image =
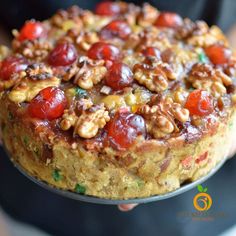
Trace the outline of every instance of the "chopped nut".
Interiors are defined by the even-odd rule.
[[[157,117],[156,122],[157,120],[157,125],[161,131],[167,134],[169,134],[173,132],[174,130],[174,125],[164,116],[160,116],[162,115],[158,116]],[[155,132],[155,130],[153,131]],[[155,133],[154,134],[155,137]]]
[[[183,90],[183,89],[181,86],[180,88],[175,91],[174,90],[173,97],[173,98],[175,102],[180,104],[184,104],[188,95],[188,92]]]
[[[106,112],[104,105],[94,105],[88,109],[84,110],[80,116],[77,116],[74,112],[70,113],[67,109],[65,112],[63,116],[63,118],[60,124],[60,125],[63,130],[67,130],[71,128],[72,127],[74,127],[74,135],[78,134],[80,137],[85,138],[91,138],[95,136],[100,128],[103,128],[110,119],[108,112],[107,110]]]
[[[189,110],[181,107],[181,105],[177,103],[173,103],[171,109],[172,113],[177,120],[179,120],[179,121],[184,123],[185,122],[189,119]]]
[[[87,51],[91,46],[93,44],[99,41],[99,38],[96,32],[84,32],[82,31],[78,37],[76,39],[76,44],[83,50]]]
[[[41,61],[45,59],[48,55],[50,51],[51,51],[53,47],[52,43],[48,40],[49,41],[41,40],[34,40],[32,41],[24,41],[24,42],[19,44],[17,43],[13,44],[13,50],[16,52],[21,54],[25,57],[30,59],[34,59],[36,61]]]
[[[145,64],[136,64],[134,67],[134,79],[136,79],[139,83],[144,85],[150,90],[156,92],[165,91],[168,87],[168,79],[172,80],[176,78],[176,74],[173,72],[168,64],[162,62],[158,62],[158,63],[151,65],[152,66]]]
[[[199,36],[203,35],[207,33],[209,29],[208,25],[203,21],[198,21],[194,22],[189,19],[184,19],[184,23],[183,26],[178,28],[177,31],[176,37],[179,39],[189,39],[190,37]]]
[[[158,138],[165,137],[165,136],[174,132],[178,132],[178,128],[176,124],[175,123],[175,119],[180,121],[180,122],[184,123],[189,120],[189,111],[181,106],[180,104],[173,102],[172,98],[166,97],[158,97],[154,96],[148,104],[142,105],[138,108],[137,113],[141,115],[145,118],[148,132],[154,136],[154,138]]]
[[[192,37],[188,38],[187,42],[195,46],[204,47],[217,43],[221,42],[227,45],[227,41],[224,35],[220,29],[216,26],[212,26],[205,34],[193,35]]]
[[[113,90],[111,88],[107,86],[103,86],[100,91],[100,93],[102,93],[106,95],[111,94],[109,93]]]
[[[51,68],[39,63],[35,63],[27,67],[26,71],[26,77],[33,80],[42,80],[47,79],[52,77],[52,73],[53,73]]]
[[[191,82],[193,87],[199,89],[203,89],[207,91],[213,95],[213,96],[218,97],[227,92],[226,87],[224,86],[228,86],[232,84],[232,79],[219,69],[214,69],[211,65],[207,64],[203,64],[197,63],[192,68],[189,77],[186,79],[190,82]]]
[[[80,63],[79,70],[75,77],[74,82],[75,83],[79,86],[84,89],[90,89],[96,84],[100,82],[105,76],[107,71],[106,67],[102,65],[103,61],[99,64],[93,64],[92,60],[86,59]]]
[[[138,17],[138,24],[144,27],[148,26],[153,24],[157,17],[158,13],[157,9],[150,5],[151,4],[145,3],[141,9],[141,11]]]

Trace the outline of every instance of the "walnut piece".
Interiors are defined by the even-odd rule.
[[[80,63],[79,68],[80,68],[75,76],[74,83],[75,83],[79,86],[84,89],[91,89],[94,85],[98,83],[105,77],[107,70],[105,66],[103,66],[104,62],[102,60],[95,63],[91,60],[87,58],[84,58],[82,62]]]
[[[146,64],[136,64],[134,67],[134,79],[136,79],[140,84],[144,85],[150,90],[154,92],[156,92],[165,91],[168,87],[168,79],[172,80],[176,79],[176,75],[173,71],[169,65],[169,64],[158,61],[159,62],[155,62],[150,65]]]
[[[175,119],[183,123],[184,123],[189,120],[189,111],[181,106],[180,104],[173,102],[172,98],[166,97],[159,97],[155,95],[152,97],[157,98],[153,103],[153,98],[149,104],[142,105],[142,106],[138,108],[137,113],[141,115],[145,118],[148,132],[155,138],[162,138],[169,134],[170,134],[174,132],[178,132],[179,130],[176,124],[175,123]]]
[[[213,26],[205,33],[197,35],[193,35],[192,37],[188,38],[187,43],[192,45],[200,47],[204,47],[217,43],[221,42],[222,43],[226,46],[228,45],[227,40],[221,30],[216,26]]]
[[[207,64],[202,64],[198,63],[194,65],[193,66],[187,79],[190,83],[191,82],[193,87],[197,89],[203,89],[207,91],[213,95],[213,96],[218,98],[219,97],[227,92],[226,87],[232,84],[232,79],[221,70],[219,69],[214,69],[211,65]]]
[[[158,15],[158,13],[157,9],[150,5],[151,4],[145,3],[144,2],[143,8],[142,6],[141,11],[139,15],[138,16],[138,24],[144,27],[146,27],[152,25],[156,19]]]
[[[25,57],[30,59],[34,59],[36,61],[41,61],[46,58],[53,47],[52,43],[50,41],[40,40],[26,41],[22,43],[19,43],[16,39],[13,43],[13,50],[16,52],[21,54]]]
[[[67,130],[71,128],[72,127],[74,127],[74,135],[78,134],[80,137],[85,138],[91,138],[95,136],[98,132],[99,129],[103,128],[110,119],[108,112],[105,108],[103,104],[99,105],[93,105],[82,111],[82,112],[78,117],[73,110],[72,112],[65,110],[62,121],[61,121],[60,125],[63,130]]]

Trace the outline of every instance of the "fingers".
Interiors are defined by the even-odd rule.
[[[121,211],[126,212],[131,210],[137,206],[139,204],[120,204],[119,206],[118,204],[118,209]]]

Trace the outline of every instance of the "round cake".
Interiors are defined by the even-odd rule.
[[[74,6],[66,10],[60,10],[49,19],[42,22],[34,20],[26,21],[20,30],[13,30],[14,37],[11,50],[1,45],[0,52],[0,120],[3,142],[13,161],[19,165],[30,175],[57,188],[107,199],[120,199],[141,198],[169,192],[178,189],[183,183],[195,181],[209,173],[228,154],[235,125],[236,83],[236,59],[224,35],[217,26],[209,26],[203,21],[194,22],[171,12],[161,12],[148,4],[143,4],[141,7],[122,2],[103,2],[96,6],[94,13]]]

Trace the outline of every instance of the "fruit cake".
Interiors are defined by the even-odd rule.
[[[145,2],[141,7],[123,2],[102,2],[96,6],[94,12],[74,6],[66,10],[60,10],[49,19],[42,22],[35,20],[26,21],[20,30],[13,30],[13,38],[11,50],[1,45],[0,82],[0,121],[4,145],[10,154],[12,160],[23,168],[28,174],[57,188],[107,199],[125,199],[147,197],[172,191],[179,188],[183,183],[195,181],[206,175],[221,161],[227,156],[235,126],[236,82],[236,58],[223,33],[217,26],[209,26],[203,21],[193,21],[171,12],[161,12]]]

